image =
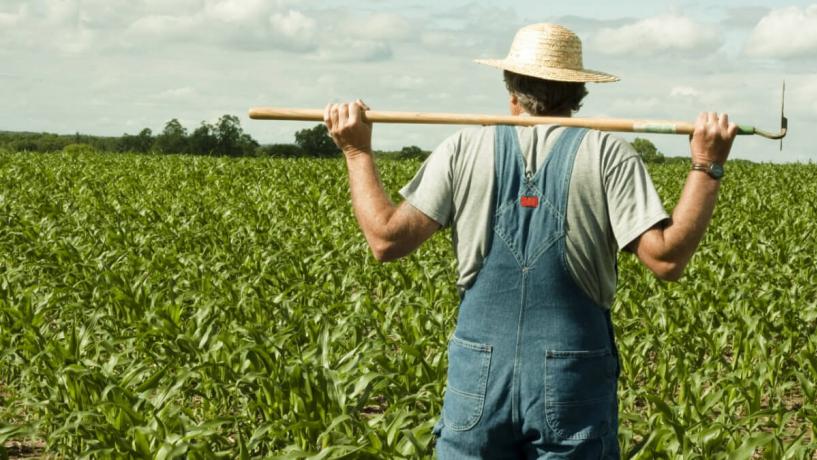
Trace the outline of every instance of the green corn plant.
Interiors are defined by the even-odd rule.
[[[0,459],[9,441],[45,441],[47,453],[66,458],[279,458],[284,459],[433,458],[432,428],[441,410],[447,368],[446,347],[457,315],[456,268],[449,234],[441,231],[414,255],[395,263],[377,264],[370,255],[351,212],[345,168],[342,159],[283,159],[129,155],[89,152],[43,154],[0,152]],[[706,459],[755,458],[812,459],[817,451],[817,336],[813,333],[817,314],[817,207],[817,166],[730,163],[712,225],[680,284],[659,283],[630,255],[620,255],[620,281],[613,312],[623,370],[619,388],[621,426],[619,439],[624,457]],[[690,165],[685,161],[670,161],[649,167],[667,209],[674,205]],[[393,193],[412,177],[420,162],[378,160],[386,189]]]

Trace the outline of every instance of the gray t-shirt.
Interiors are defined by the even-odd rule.
[[[592,130],[587,133],[577,153],[570,183],[566,221],[566,247],[570,272],[581,288],[598,304],[609,308],[612,304],[616,286],[616,253],[657,223],[669,217],[640,157],[627,142],[608,133]],[[451,226],[453,242],[458,261],[459,278],[457,284],[460,290],[467,289],[474,281],[490,248],[492,229],[492,200],[494,181],[494,148],[495,126],[464,128],[448,138],[435,149],[413,178],[400,192],[410,204],[443,226]],[[525,158],[526,170],[533,173],[543,163],[564,127],[541,125],[533,127],[517,127],[519,143]]]

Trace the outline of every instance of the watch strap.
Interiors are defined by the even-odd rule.
[[[692,171],[702,171],[707,173],[711,177],[719,181],[724,175],[724,170],[722,165],[715,163],[692,163]]]

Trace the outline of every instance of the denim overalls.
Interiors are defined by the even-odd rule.
[[[437,457],[441,459],[511,459],[552,458],[603,459],[619,457],[616,385],[619,368],[609,311],[593,302],[575,282],[567,267],[565,221],[570,180],[575,156],[586,130],[566,127],[544,163],[532,177],[527,177],[515,127],[497,126],[495,143],[495,212],[491,248],[473,285],[463,293],[456,330],[448,346],[448,379],[442,418],[435,428]]]

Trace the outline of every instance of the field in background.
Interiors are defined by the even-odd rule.
[[[403,458],[430,457],[431,429],[440,411],[446,371],[445,348],[456,318],[455,266],[448,232],[438,234],[415,255],[398,263],[378,264],[369,255],[350,208],[342,160],[281,160],[90,154],[0,154],[0,447],[12,441],[46,442],[48,451],[70,458],[128,456],[166,458]],[[817,165],[765,165],[730,163],[714,222],[681,283],[658,283],[627,254],[620,257],[621,278],[614,314],[623,368],[619,391],[622,453],[634,458],[817,458]],[[651,166],[656,184],[669,209],[677,198],[688,166],[680,162]],[[381,161],[381,173],[388,190],[395,191],[417,170],[417,161]]]

